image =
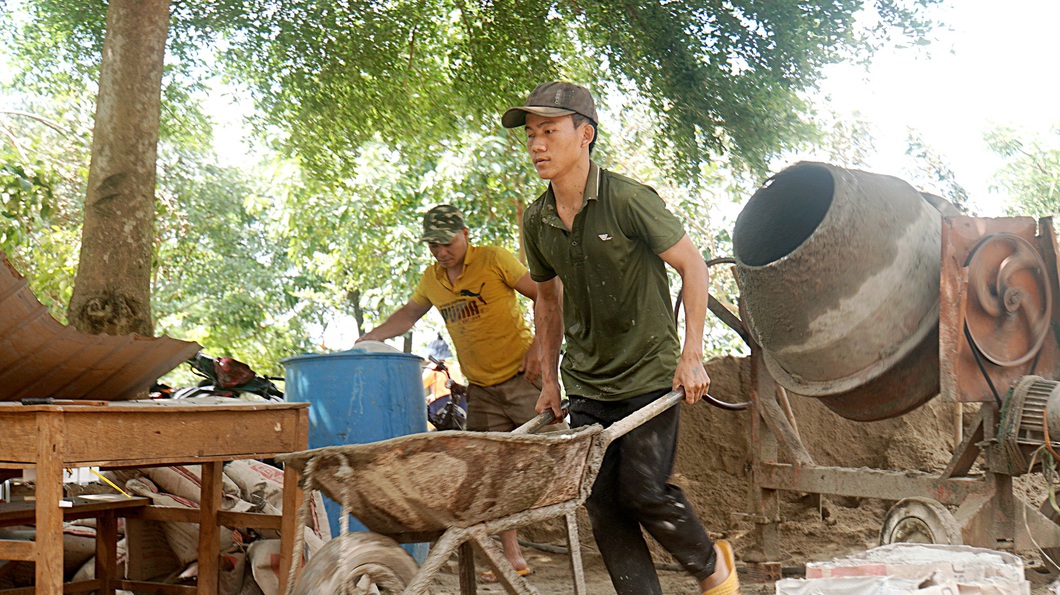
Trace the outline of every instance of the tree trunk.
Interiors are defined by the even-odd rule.
[[[169,22],[169,0],[110,0],[107,16],[107,28],[102,57],[79,264],[67,317],[78,330],[87,333],[121,335],[132,333],[152,337],[154,327],[150,305],[150,285],[154,236],[156,164],[164,52]]]
[[[360,303],[362,292],[358,289],[347,292],[347,299],[353,306],[356,323],[356,328],[357,338],[364,334],[364,313],[362,305]]]

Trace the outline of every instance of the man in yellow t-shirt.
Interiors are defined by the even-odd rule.
[[[422,241],[427,242],[436,262],[425,271],[409,301],[380,325],[358,339],[380,341],[404,334],[434,306],[441,313],[453,342],[461,370],[468,381],[467,429],[474,431],[511,431],[536,416],[535,406],[540,393],[540,361],[533,335],[525,320],[515,292],[536,300],[536,286],[525,267],[507,250],[494,246],[472,246],[469,241],[469,231],[460,212],[452,205],[438,205],[424,216]],[[530,574],[513,530],[502,534],[505,555],[519,574]]]

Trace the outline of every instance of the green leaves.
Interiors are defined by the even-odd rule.
[[[343,1],[219,0],[205,3],[173,0],[164,82],[159,177],[159,231],[152,288],[158,330],[197,340],[216,352],[232,353],[262,369],[291,353],[313,348],[308,339],[337,312],[378,321],[403,303],[430,256],[418,239],[421,215],[434,204],[452,203],[464,211],[476,243],[501,245],[519,253],[521,211],[545,186],[528,167],[521,134],[501,130],[498,116],[542,81],[562,78],[588,84],[602,104],[598,161],[656,185],[705,252],[725,255],[728,239],[712,208],[741,189],[742,176],[758,180],[772,157],[814,132],[801,93],[815,85],[827,63],[870,55],[872,48],[898,38],[918,42],[930,25],[925,9],[943,0],[632,0],[570,3],[538,0]],[[14,82],[22,92],[55,97],[77,142],[89,138],[93,95],[105,27],[105,1],[24,0],[15,18],[0,19],[0,35],[20,73]],[[89,145],[85,142],[52,159],[11,161],[29,169],[0,171],[6,192],[0,211],[0,228],[45,300],[61,305],[68,296]],[[208,150],[211,129],[204,98],[215,91],[214,81],[249,91],[255,109],[246,115],[260,139],[277,151],[273,162],[238,170],[219,166]],[[723,280],[715,290],[728,294],[732,284]]]
[[[47,169],[42,170],[37,168],[31,169],[19,163],[14,155],[6,154],[0,164],[0,250],[9,253],[28,240],[28,230],[48,224],[54,205],[53,186],[55,181]]]
[[[167,66],[168,135],[201,121],[180,90],[218,72],[249,85],[259,111],[254,116],[257,129],[324,182],[340,182],[357,174],[352,158],[365,143],[380,142],[410,155],[428,156],[438,143],[468,134],[497,134],[500,111],[521,101],[537,82],[563,77],[590,84],[601,96],[611,87],[646,97],[656,119],[656,144],[670,148],[658,164],[685,183],[699,180],[700,164],[728,154],[731,164],[764,174],[769,158],[811,134],[800,92],[817,84],[823,66],[842,59],[868,56],[878,45],[904,39],[917,44],[934,23],[925,15],[939,0],[777,0],[769,2],[750,0],[625,0],[621,2],[563,3],[546,0],[466,0],[369,2],[223,0],[207,3],[173,2]],[[92,1],[36,0],[24,3],[29,17],[10,24],[4,32],[25,62],[35,64],[19,79],[22,83],[68,85],[75,81],[93,82],[104,28],[105,4]]]
[[[76,127],[70,125],[78,106],[72,103],[67,114],[55,114],[44,105],[25,102],[20,109],[0,109],[0,132],[5,142],[0,147],[0,249],[8,255],[18,270],[26,276],[33,291],[58,319],[63,320],[65,305],[70,296],[78,246],[79,228],[71,221],[80,218],[80,200],[84,187],[77,177],[77,164],[66,159],[83,147]]]
[[[1032,135],[1010,128],[998,128],[987,135],[986,141],[994,152],[1005,159],[1005,163],[997,176],[998,180],[997,189],[1007,193],[1009,200],[1006,210],[1011,215],[1034,216],[1038,217],[1055,216],[1060,212],[1060,124],[1046,133]]]
[[[276,202],[267,186],[254,183],[240,171],[211,164],[213,155],[169,147],[160,154],[159,239],[156,250],[152,305],[160,331],[197,341],[213,355],[235,355],[270,373],[279,373],[278,360],[287,355],[311,349],[305,325],[314,318],[310,303],[302,299],[310,284],[287,257],[286,234],[275,208],[259,209],[263,193],[269,205]]]

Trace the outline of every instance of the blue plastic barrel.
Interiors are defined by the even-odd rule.
[[[304,354],[283,359],[286,399],[290,402],[310,402],[308,440],[310,449],[336,445],[376,442],[399,436],[427,431],[426,404],[422,380],[422,359],[412,354],[368,352],[359,348],[348,351],[326,354]],[[325,497],[325,508],[333,536],[339,534],[341,506]],[[421,565],[426,556],[428,545],[424,544],[405,544],[406,549]],[[351,516],[350,532],[368,530]]]

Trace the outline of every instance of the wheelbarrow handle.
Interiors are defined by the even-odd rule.
[[[614,440],[639,426],[680,402],[684,399],[684,388],[679,388],[664,395],[658,399],[627,417],[615,423],[606,430],[609,436],[608,441]],[[553,421],[554,415],[551,409],[543,412],[510,433],[517,434],[530,434]],[[708,394],[704,396],[704,400],[715,406],[726,410],[735,411],[747,409],[750,403],[729,403],[718,399]],[[568,404],[564,402],[562,406],[565,411]]]
[[[679,388],[666,394],[624,418],[614,423],[603,432],[602,439],[608,444],[643,424],[672,407],[684,399],[684,388]]]
[[[548,409],[512,431],[511,434],[528,434],[536,432],[539,429],[552,422],[555,418],[553,411]],[[564,401],[561,404],[561,409],[566,410],[568,406],[568,402]]]

